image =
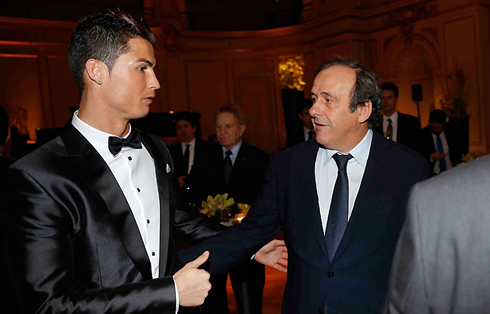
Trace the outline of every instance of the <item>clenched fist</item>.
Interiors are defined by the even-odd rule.
[[[211,287],[209,280],[210,276],[209,273],[204,270],[197,268],[209,259],[208,258],[210,253],[207,251],[193,261],[188,263],[173,276],[174,280],[176,284],[179,296],[179,302],[180,306],[185,306],[190,307],[202,305]]]

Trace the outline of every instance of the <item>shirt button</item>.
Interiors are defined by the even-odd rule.
[[[331,271],[327,273],[327,277],[329,278],[333,278],[335,275],[336,274],[332,271]]]
[[[147,224],[150,224],[150,219],[147,219]]]
[[[140,188],[137,188],[137,191],[140,192]]]
[[[128,160],[131,161],[132,159],[132,157],[130,156],[128,156]]]
[[[155,256],[155,252],[152,252],[152,256]]]

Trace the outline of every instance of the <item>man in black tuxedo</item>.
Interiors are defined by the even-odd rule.
[[[249,255],[259,246],[282,230],[288,250],[288,276],[283,298],[282,313],[379,313],[386,297],[391,264],[398,236],[404,219],[407,200],[411,186],[427,177],[427,163],[420,154],[386,139],[371,130],[378,121],[381,109],[381,89],[377,76],[357,61],[337,57],[320,65],[317,69],[311,93],[313,105],[310,111],[316,133],[316,141],[308,141],[278,153],[273,159],[267,172],[263,191],[241,224],[232,227],[216,236],[178,254],[185,260],[191,260],[206,250],[210,250],[209,270],[212,275],[223,272],[239,260]],[[273,259],[264,259],[258,253],[255,260],[277,264],[284,253],[272,244],[269,252],[278,252]],[[219,251],[220,258],[214,258]]]
[[[235,104],[229,104],[218,108],[215,115],[217,144],[211,147],[207,164],[208,173],[206,177],[207,194],[214,196],[218,194],[228,193],[230,198],[234,198],[235,204],[231,210],[232,218],[238,211],[237,203],[253,205],[263,186],[265,173],[269,160],[269,155],[264,151],[247,143],[243,139],[243,135],[246,129],[246,118],[242,107]],[[239,314],[262,314],[262,295],[265,282],[265,275],[264,266],[254,261],[245,261],[230,271],[230,278],[233,288]],[[227,307],[226,292],[226,281],[227,277],[226,273],[221,276],[213,276],[211,282],[213,286],[210,295],[221,295],[221,301],[215,301],[213,306],[206,312],[211,313],[220,313],[227,312],[227,309],[223,309],[223,304]],[[207,299],[202,308],[207,311],[208,300]]]
[[[429,125],[422,129],[418,137],[419,139],[419,145],[418,150],[426,159],[430,164],[429,171],[429,175],[433,176],[452,168],[461,161],[461,156],[459,156],[451,149],[454,138],[450,132],[445,132],[446,121],[447,117],[444,111],[439,109],[431,111],[429,118]]]
[[[192,242],[216,234],[216,226],[205,216],[176,208],[172,184],[173,165],[166,146],[160,138],[133,130],[129,121],[147,115],[156,91],[160,86],[154,71],[156,62],[152,45],[156,39],[146,24],[122,13],[116,14],[92,15],[81,20],[74,31],[70,42],[69,59],[71,69],[81,93],[80,108],[63,130],[61,135],[15,163],[5,172],[6,179],[1,182],[1,221],[4,240],[4,255],[14,280],[15,290],[20,301],[23,313],[178,313],[184,313],[185,307],[201,305],[210,288],[209,273],[198,268],[210,256],[207,252],[183,267],[177,256],[172,235],[177,234]]]
[[[382,86],[383,118],[382,123],[375,130],[380,134],[389,139],[413,149],[417,149],[417,136],[421,128],[420,120],[416,117],[398,112],[396,107],[398,100],[399,93],[398,88],[394,83],[384,83]]]
[[[176,114],[175,124],[176,126],[176,131],[179,141],[173,144],[168,147],[170,153],[175,167],[174,177],[176,178],[175,185],[177,193],[177,197],[192,208],[196,206],[200,206],[201,201],[206,197],[203,185],[205,177],[206,161],[209,143],[200,139],[197,135],[199,134],[199,122],[200,114],[192,112],[182,112]]]

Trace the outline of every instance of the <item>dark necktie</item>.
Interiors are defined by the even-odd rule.
[[[331,262],[340,243],[348,223],[348,210],[349,192],[348,179],[346,169],[348,160],[352,158],[352,155],[343,155],[336,154],[333,157],[338,167],[338,176],[335,184],[326,228],[325,238],[328,254]]]
[[[230,156],[233,153],[229,150],[226,151],[226,156],[224,160],[225,181],[226,184],[228,184],[232,169],[232,162]]]
[[[189,164],[189,158],[190,154],[189,147],[190,149],[190,144],[186,144],[185,146],[186,146],[184,154],[184,159],[183,168],[182,170],[184,175],[186,175],[188,174]]]
[[[436,134],[437,151],[442,154],[444,153],[444,150],[441,138],[440,139],[440,134]],[[445,171],[447,167],[445,158],[439,160],[439,164],[440,172],[444,172]]]
[[[392,140],[393,140],[393,128],[392,121],[391,119],[387,119],[388,123],[386,134],[386,138]]]
[[[126,146],[131,147],[137,149],[141,149],[142,147],[141,142],[136,131],[133,130],[130,134],[126,139],[124,139],[114,136],[110,136],[108,142],[109,147],[109,151],[115,156],[121,151],[122,147]]]

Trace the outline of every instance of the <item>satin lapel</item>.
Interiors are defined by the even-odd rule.
[[[301,210],[303,219],[307,219],[317,242],[328,261],[328,254],[326,246],[318,200],[317,190],[315,176],[315,163],[317,154],[319,147],[315,141],[309,141],[304,144],[305,149],[297,152],[299,154],[299,158],[293,158],[293,160],[299,160],[298,167],[298,178],[296,185],[298,188],[296,192],[299,201],[295,204],[299,207],[295,210]]]
[[[69,122],[61,134],[61,138],[66,148],[69,158],[73,165],[74,172],[101,196],[113,218],[115,227],[128,254],[142,275],[144,279],[151,279],[151,266],[140,233],[133,215],[124,195],[110,169],[96,150]]]
[[[332,262],[333,263],[340,257],[355,237],[358,232],[362,227],[370,224],[372,219],[375,219],[375,214],[383,192],[385,184],[388,180],[389,172],[383,159],[386,155],[382,143],[384,139],[379,134],[373,134],[373,139],[368,160],[360,188],[357,196],[352,214],[343,237]]]
[[[158,186],[160,205],[160,249],[159,268],[160,276],[162,277],[167,274],[167,266],[169,251],[170,232],[172,229],[169,223],[173,223],[174,217],[170,210],[171,206],[170,202],[171,200],[170,196],[172,193],[171,189],[173,188],[171,185],[172,180],[173,166],[168,150],[162,141],[161,145],[157,145],[156,143],[148,134],[140,133],[140,138],[154,160]]]

